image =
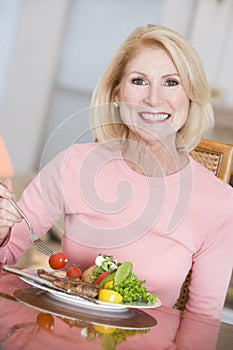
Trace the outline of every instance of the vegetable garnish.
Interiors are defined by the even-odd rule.
[[[119,263],[110,256],[99,254],[96,259],[94,263],[98,266],[94,269],[91,279],[98,283],[101,289],[99,295],[103,294],[104,296],[108,295],[105,290],[113,291],[119,294],[122,298],[122,300],[118,299],[118,303],[121,302],[129,304],[135,301],[139,301],[144,302],[149,304],[153,304],[157,297],[155,294],[150,294],[144,286],[142,285],[146,283],[146,280],[139,280],[133,272],[133,266],[131,262],[127,262]],[[108,299],[108,296],[105,298]],[[107,301],[111,300],[104,300]]]
[[[114,290],[119,293],[123,297],[122,301],[125,303],[130,303],[134,301],[140,301],[145,302],[149,304],[153,304],[157,297],[155,294],[150,294],[147,290],[143,285],[146,281],[147,280],[140,281],[136,276],[136,275],[131,272],[130,272],[128,277],[121,283],[117,285],[110,286],[107,288]]]
[[[118,268],[118,264],[116,260],[114,260],[112,256],[104,255],[100,254],[96,257],[95,262],[96,267],[95,270],[93,272],[92,277],[91,277],[93,281],[96,281],[99,275],[100,275],[104,272],[109,272],[109,274],[113,273]]]

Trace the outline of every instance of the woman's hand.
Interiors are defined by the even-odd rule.
[[[11,204],[8,199],[10,198],[14,198],[15,197],[13,193],[13,186],[11,180],[7,179],[8,180],[0,181],[0,245],[1,245],[8,234],[9,234],[10,230],[14,225],[16,223],[21,221],[21,216]]]

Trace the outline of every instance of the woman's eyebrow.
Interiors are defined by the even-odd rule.
[[[150,76],[149,75],[143,72],[137,71],[133,71],[129,72],[128,76],[132,74],[136,74],[146,77]],[[170,73],[163,75],[162,74],[162,78],[165,78],[173,76],[180,77],[180,75],[176,72],[172,73]]]
[[[164,78],[173,76],[172,77],[174,76],[179,77],[181,76],[179,74],[175,72],[176,73],[172,73],[166,74],[162,76]]]
[[[128,75],[135,74],[141,75],[145,77],[149,77],[148,76],[146,73],[138,71],[131,71],[131,73],[130,71]]]

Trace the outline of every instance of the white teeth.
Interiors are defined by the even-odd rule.
[[[140,114],[143,119],[155,121],[159,121],[167,119],[169,116],[169,114],[158,114],[146,113],[142,113]]]

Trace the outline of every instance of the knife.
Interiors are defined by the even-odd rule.
[[[56,290],[64,294],[68,295],[77,296],[87,301],[100,305],[100,304],[96,299],[85,296],[77,292],[72,292],[64,290],[55,286],[50,282],[45,280],[43,283],[41,277],[35,276],[17,267],[8,265],[3,265],[3,270],[15,274],[19,276],[24,277],[29,280],[31,280],[38,283],[40,285],[52,290]]]

